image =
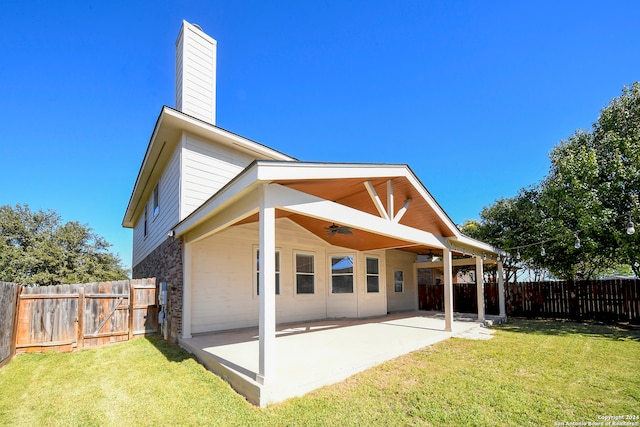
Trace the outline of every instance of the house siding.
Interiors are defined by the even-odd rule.
[[[182,196],[180,219],[184,219],[250,164],[255,158],[222,145],[206,142],[187,134],[183,134],[182,140],[183,164],[182,189]]]
[[[416,255],[412,253],[396,250],[388,250],[386,253],[386,271],[387,297],[388,311],[391,312],[411,310],[418,310],[418,292],[415,274],[414,273],[414,263],[416,259]],[[404,287],[403,292],[395,292],[394,283],[394,270],[402,270],[404,274]]]
[[[133,232],[133,253],[132,264],[134,268],[166,239],[168,231],[179,222],[180,166],[180,150],[176,149],[159,179],[157,183],[159,187],[159,214],[153,218],[153,190],[155,183],[149,187],[149,195],[145,203],[145,208],[148,212],[147,229],[147,236],[144,236],[144,210],[136,221]]]
[[[217,45],[216,41],[192,25],[185,23],[176,45],[176,103],[177,109],[215,125],[216,69],[216,55]]]
[[[160,194],[160,211],[155,219],[152,214],[153,194],[154,184],[149,187],[149,194],[145,202],[145,207],[148,211],[147,237],[144,236],[144,210],[136,222],[133,231],[133,254],[132,265],[135,266],[163,242],[171,228],[189,215],[251,163],[255,158],[214,142],[207,142],[184,133],[158,181]]]
[[[285,218],[276,221],[276,248],[280,253],[280,294],[276,296],[276,322],[281,323],[339,317],[360,317],[386,314],[386,296],[384,278],[381,274],[381,293],[365,295],[366,283],[364,272],[364,254],[330,246],[320,239]],[[192,332],[196,333],[256,326],[258,322],[258,310],[259,298],[256,294],[255,251],[258,246],[258,224],[248,224],[230,228],[193,244],[191,270],[192,274],[191,293],[192,315],[191,320]],[[336,296],[331,294],[330,283],[330,258],[332,254],[352,254],[356,256],[355,285],[354,294]],[[315,263],[315,292],[311,295],[298,295],[295,290],[295,253],[313,254]],[[382,266],[384,262],[384,252],[376,252]]]

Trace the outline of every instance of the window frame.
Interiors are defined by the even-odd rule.
[[[404,291],[404,270],[396,269],[394,269],[393,277],[394,281],[394,292],[397,293],[403,293]],[[400,286],[400,290],[398,290],[398,286],[397,273],[401,273]]]
[[[330,278],[331,290],[330,291],[332,295],[351,295],[355,293],[355,281],[356,259],[355,254],[350,253],[348,254],[329,254],[329,274]],[[351,292],[336,292],[334,288],[334,277],[348,277],[351,277]],[[351,273],[334,273],[333,266],[334,266],[333,261],[335,259],[339,259],[338,263],[346,258],[351,258]]]
[[[380,258],[372,256],[365,256],[365,273],[366,289],[366,293],[380,293],[380,278],[381,274],[380,269]],[[369,277],[377,277],[377,285],[376,283],[377,289],[374,291],[369,291]],[[369,260],[376,260],[377,266],[377,273],[369,273]]]
[[[145,238],[146,239],[149,233],[148,232],[148,209],[147,204],[144,205],[143,220],[143,238]]]
[[[294,258],[293,267],[294,277],[295,295],[315,295],[315,291],[316,261],[316,257],[315,253],[304,252],[300,251],[294,251]],[[298,280],[299,276],[310,276],[312,279],[311,288],[311,292],[300,292]],[[311,263],[312,271],[310,272],[298,271],[298,256],[309,257],[311,258]]]
[[[154,188],[152,194],[152,216],[154,220],[159,214],[159,183],[157,183]]]
[[[281,252],[278,248],[275,251],[275,276],[276,280],[275,287],[275,295],[280,295],[281,293],[280,285],[281,279]],[[256,292],[254,295],[259,297],[259,247],[254,247],[253,253],[255,257],[254,272],[255,285],[254,286]]]

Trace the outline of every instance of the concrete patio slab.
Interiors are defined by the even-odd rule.
[[[452,332],[444,332],[444,317],[437,313],[411,312],[366,319],[334,319],[277,326],[276,350],[277,362],[275,379],[264,386],[256,381],[259,360],[257,328],[203,334],[179,341],[181,346],[196,356],[198,360],[210,370],[228,381],[233,388],[255,405],[264,406],[308,393],[317,388],[339,382],[357,373],[386,361],[457,335],[462,337],[467,332],[481,325],[473,315],[455,315]]]

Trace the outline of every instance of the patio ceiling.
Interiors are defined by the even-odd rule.
[[[376,207],[366,187],[366,182],[370,183],[379,197],[386,211],[388,207],[388,182],[391,181],[394,201],[394,216],[400,210],[407,199],[411,199],[411,204],[403,217],[399,220],[399,224],[430,232],[437,235],[448,237],[453,235],[450,228],[432,208],[408,179],[402,176],[395,177],[368,179],[359,178],[295,180],[273,180],[274,183],[373,215],[380,216]],[[335,234],[329,237],[326,227],[331,226],[330,222],[278,209],[275,216],[281,218],[286,217],[328,243],[337,246],[363,251],[380,249],[399,248],[418,253],[428,253],[432,248],[410,242],[393,238],[354,228],[352,235]],[[258,215],[254,214],[236,224],[244,224],[259,221]]]
[[[269,161],[255,161],[172,230],[176,236],[186,235],[186,240],[192,242],[234,225],[258,222],[259,188],[271,188],[276,218],[287,218],[332,245],[359,250],[368,250],[396,248],[420,254],[439,254],[445,244],[455,254],[473,254],[494,253],[495,249],[485,243],[470,238],[461,234],[453,222],[406,165],[342,164]],[[335,234],[329,238],[327,228],[333,224],[350,227],[354,232],[350,235]]]

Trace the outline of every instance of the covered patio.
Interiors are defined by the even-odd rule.
[[[477,324],[454,319],[452,287],[454,265],[475,267],[478,284],[478,322],[484,321],[483,264],[496,263],[501,274],[500,250],[462,234],[407,165],[340,164],[269,161],[255,161],[170,231],[170,235],[183,241],[182,315],[180,344],[196,355],[211,370],[226,379],[251,402],[263,406],[339,381],[381,362],[440,341]],[[388,317],[384,314],[418,309],[417,269],[435,267],[443,268],[443,317],[436,318],[419,313],[407,316]],[[349,269],[335,269],[335,262],[347,259],[353,263]],[[432,254],[430,262],[416,262],[420,254]],[[313,319],[349,319],[292,324]]]
[[[445,331],[445,317],[443,313],[415,312],[394,314],[368,319],[333,319],[281,325],[276,328],[274,377],[278,380],[265,385],[258,380],[259,368],[259,328],[253,328],[202,334],[180,340],[181,346],[191,352],[210,370],[228,381],[235,390],[247,397],[248,401],[259,406],[264,406],[308,393],[317,388],[339,382],[353,375],[383,362],[480,327],[484,322],[478,321],[477,316],[466,314],[455,314],[451,331]]]

